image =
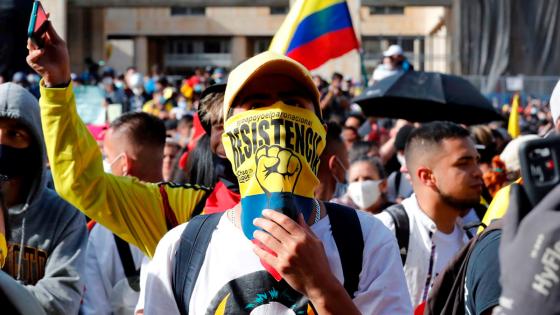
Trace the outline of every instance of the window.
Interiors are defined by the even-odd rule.
[[[415,39],[413,38],[402,38],[399,43],[402,48],[404,52],[414,52],[414,43]]]
[[[271,7],[270,8],[270,15],[284,15],[288,13],[288,7],[286,6],[273,6]]]
[[[268,50],[269,46],[270,46],[271,38],[255,38],[253,42],[253,54],[255,55],[265,51]]]
[[[204,41],[203,46],[203,52],[206,53],[218,53],[222,52],[221,49],[220,41],[214,40],[207,40],[209,41]]]
[[[205,14],[205,7],[196,7],[176,6],[172,6],[170,10],[171,10],[171,16],[182,16],[186,15],[191,16],[204,16]]]
[[[371,37],[364,37],[362,43],[363,49],[366,54],[379,54],[383,51],[382,46],[382,40],[381,38]]]
[[[370,15],[403,15],[404,13],[404,7],[402,6],[370,6]]]

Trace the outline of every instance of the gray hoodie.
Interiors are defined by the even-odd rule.
[[[45,184],[46,164],[46,154],[41,126],[38,102],[28,91],[13,83],[0,84],[0,117],[16,119],[26,125],[31,132],[35,145],[39,146],[43,163],[39,166],[25,202],[8,209],[8,235],[6,236],[9,248],[4,271],[23,284],[37,299],[48,314],[77,314],[83,290],[83,284],[80,278],[85,266],[85,250],[87,242],[87,231],[84,217],[72,206],[58,196],[55,191],[48,189]]]

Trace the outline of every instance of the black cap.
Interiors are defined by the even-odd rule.
[[[227,87],[226,83],[222,83],[218,84],[215,84],[208,87],[204,90],[202,92],[200,98],[200,100],[204,99],[207,95],[214,93],[225,93],[226,85]],[[212,127],[210,122],[202,118],[203,117],[204,117],[206,113],[202,111],[200,104],[197,113],[198,113],[198,117],[203,128],[207,134],[211,134],[211,127]]]

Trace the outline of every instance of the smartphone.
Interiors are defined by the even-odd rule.
[[[555,135],[542,139],[538,139],[526,142],[521,144],[519,153],[521,173],[523,180],[523,185],[530,201],[533,206],[539,203],[542,198],[555,187],[560,184],[560,135]]]
[[[42,38],[43,34],[47,31],[49,21],[48,21],[46,13],[43,8],[40,1],[34,1],[32,11],[28,28],[28,36],[32,41],[36,45],[40,48],[44,47],[44,42]]]

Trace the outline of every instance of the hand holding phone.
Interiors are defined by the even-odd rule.
[[[43,40],[43,48],[39,48],[32,38],[29,38],[27,47],[29,51],[27,58],[28,65],[42,77],[43,84],[47,87],[62,87],[67,85],[70,81],[70,64],[67,46],[65,42],[56,32],[52,24],[47,22],[45,27],[44,34],[39,38]],[[45,13],[45,18],[49,17],[48,13]],[[39,4],[37,4],[37,11],[39,11]],[[42,28],[39,25],[39,30]]]
[[[44,48],[44,43],[43,36],[48,28],[49,22],[48,17],[41,4],[40,1],[36,0],[33,5],[32,11],[28,28],[28,36],[36,46],[40,48]]]

